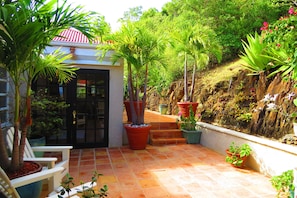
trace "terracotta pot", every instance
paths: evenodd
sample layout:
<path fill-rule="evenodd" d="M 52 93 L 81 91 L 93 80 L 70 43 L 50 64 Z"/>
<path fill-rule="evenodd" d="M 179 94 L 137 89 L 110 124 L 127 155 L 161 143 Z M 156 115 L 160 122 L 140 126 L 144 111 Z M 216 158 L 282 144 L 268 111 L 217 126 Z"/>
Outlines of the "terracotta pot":
<path fill-rule="evenodd" d="M 124 125 L 127 135 L 130 148 L 134 150 L 141 150 L 145 149 L 148 141 L 148 137 L 151 127 L 151 125 L 145 125 L 141 126 L 137 125 L 138 126 L 128 124 Z"/>
<path fill-rule="evenodd" d="M 242 159 L 243 162 L 239 165 L 236 165 L 231 163 L 231 165 L 237 168 L 243 168 L 245 166 L 245 162 L 246 162 L 248 156 L 240 157 L 240 154 L 236 154 L 236 156 L 238 159 Z M 226 152 L 226 154 L 230 157 L 234 155 L 233 153 L 228 150 L 230 149 L 227 149 Z"/>
<path fill-rule="evenodd" d="M 192 106 L 192 111 L 193 109 L 194 115 L 195 115 L 198 105 L 198 103 L 196 102 L 178 102 L 179 111 L 183 117 L 188 117 L 189 115 L 190 106 Z"/>
<path fill-rule="evenodd" d="M 128 120 L 126 121 L 131 122 L 132 122 L 132 114 L 130 106 L 130 101 L 124 101 L 124 103 L 125 107 Z M 138 116 L 140 116 L 138 115 L 142 112 L 141 111 L 137 111 L 137 107 L 139 106 L 142 110 L 142 101 L 135 101 L 133 102 L 137 117 Z"/>

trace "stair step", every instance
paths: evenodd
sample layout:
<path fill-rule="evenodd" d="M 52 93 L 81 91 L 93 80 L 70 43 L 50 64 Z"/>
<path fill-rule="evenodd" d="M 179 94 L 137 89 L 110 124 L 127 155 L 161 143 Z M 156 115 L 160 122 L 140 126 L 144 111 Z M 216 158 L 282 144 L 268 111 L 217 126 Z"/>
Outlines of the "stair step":
<path fill-rule="evenodd" d="M 151 138 L 150 144 L 154 146 L 168 145 L 171 144 L 186 144 L 186 139 L 184 138 L 156 138 L 158 139 L 153 138 L 152 140 Z"/>
<path fill-rule="evenodd" d="M 178 138 L 182 137 L 182 133 L 180 129 L 162 129 L 160 130 L 150 130 L 150 138 Z"/>
<path fill-rule="evenodd" d="M 151 126 L 151 130 L 164 129 L 177 129 L 178 127 L 176 122 L 152 122 L 150 123 L 152 127 Z"/>

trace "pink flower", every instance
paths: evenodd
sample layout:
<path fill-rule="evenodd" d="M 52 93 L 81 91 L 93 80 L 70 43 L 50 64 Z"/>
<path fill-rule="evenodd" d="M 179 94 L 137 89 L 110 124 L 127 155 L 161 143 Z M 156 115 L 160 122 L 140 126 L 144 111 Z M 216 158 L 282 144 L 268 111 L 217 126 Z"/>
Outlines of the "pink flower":
<path fill-rule="evenodd" d="M 279 43 L 276 44 L 277 47 L 281 47 L 281 44 Z"/>
<path fill-rule="evenodd" d="M 288 12 L 290 15 L 294 14 L 294 9 L 295 8 L 291 7 Z"/>
<path fill-rule="evenodd" d="M 261 31 L 266 30 L 268 30 L 269 24 L 268 22 L 263 22 L 263 25 L 260 29 Z"/>
<path fill-rule="evenodd" d="M 182 116 L 182 112 L 178 112 L 178 116 Z"/>

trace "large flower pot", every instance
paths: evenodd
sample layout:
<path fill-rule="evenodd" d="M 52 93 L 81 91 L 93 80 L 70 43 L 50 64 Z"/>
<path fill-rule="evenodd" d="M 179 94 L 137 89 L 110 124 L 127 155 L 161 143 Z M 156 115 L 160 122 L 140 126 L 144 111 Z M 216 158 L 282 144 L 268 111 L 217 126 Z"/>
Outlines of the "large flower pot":
<path fill-rule="evenodd" d="M 178 105 L 179 111 L 183 117 L 187 117 L 189 116 L 190 106 L 192 106 L 192 111 L 193 109 L 194 115 L 195 115 L 198 105 L 198 103 L 196 102 L 178 102 L 177 105 Z"/>
<path fill-rule="evenodd" d="M 21 198 L 39 198 L 42 190 L 42 180 L 40 181 L 34 182 L 30 184 L 25 185 L 17 188 L 16 189 L 19 194 Z M 14 173 L 7 173 L 8 177 L 11 179 L 20 177 L 38 172 L 40 172 L 42 169 L 42 165 L 38 163 L 30 161 L 30 162 L 25 161 L 24 164 L 23 168 L 19 171 Z"/>
<path fill-rule="evenodd" d="M 130 101 L 124 101 L 124 103 L 126 111 L 128 122 L 132 122 L 132 114 L 130 106 Z M 137 111 L 137 107 L 141 107 L 139 108 L 142 109 L 142 101 L 133 101 L 133 104 L 136 112 L 136 116 L 140 116 L 138 115 L 142 112 L 141 111 Z"/>
<path fill-rule="evenodd" d="M 168 110 L 168 105 L 166 104 L 159 104 L 159 111 L 161 115 L 166 115 Z"/>
<path fill-rule="evenodd" d="M 188 144 L 199 144 L 200 142 L 202 131 L 194 130 L 196 131 L 191 131 L 183 129 L 182 130 L 184 139 L 185 137 L 186 139 Z"/>
<path fill-rule="evenodd" d="M 145 149 L 148 141 L 148 136 L 150 131 L 151 125 L 134 125 L 126 124 L 124 126 L 126 130 L 127 135 L 130 148 L 134 150 L 141 150 Z"/>

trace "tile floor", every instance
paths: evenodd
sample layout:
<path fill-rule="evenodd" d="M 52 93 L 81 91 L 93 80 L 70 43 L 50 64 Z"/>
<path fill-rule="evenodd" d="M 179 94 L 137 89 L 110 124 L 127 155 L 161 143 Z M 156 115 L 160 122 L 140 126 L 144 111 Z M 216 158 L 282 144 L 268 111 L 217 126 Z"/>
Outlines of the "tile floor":
<path fill-rule="evenodd" d="M 75 179 L 74 183 L 78 184 L 82 181 L 86 182 L 89 181 L 94 170 L 104 175 L 99 178 L 99 185 L 106 184 L 109 188 L 109 197 L 114 198 L 158 198 L 173 197 L 180 198 L 184 197 L 215 198 L 233 198 L 237 197 L 254 198 L 270 198 L 275 197 L 276 193 L 272 187 L 268 178 L 252 170 L 234 168 L 224 161 L 224 156 L 219 154 L 200 145 L 187 145 L 176 145 L 156 147 L 148 145 L 146 150 L 131 150 L 127 147 L 113 148 L 77 149 L 71 151 L 70 173 Z"/>
<path fill-rule="evenodd" d="M 99 179 L 99 186 L 105 184 L 109 187 L 109 198 L 182 198 L 186 197 L 190 198 L 235 198 L 239 197 L 250 198 L 275 198 L 276 192 L 272 187 L 269 178 L 259 173 L 249 169 L 240 169 L 234 168 L 225 162 L 225 156 L 217 153 L 200 145 L 194 145 L 186 144 L 184 145 L 154 146 L 148 145 L 146 150 L 132 150 L 125 146 L 118 148 L 103 148 L 81 149 L 74 149 L 71 151 L 70 174 L 75 178 L 74 182 L 78 185 L 82 182 L 86 182 L 90 180 L 94 170 L 103 175 Z M 146 122 L 152 120 L 155 122 L 175 121 L 176 116 L 162 116 L 155 112 L 146 111 Z M 125 122 L 125 114 L 123 120 Z"/>

